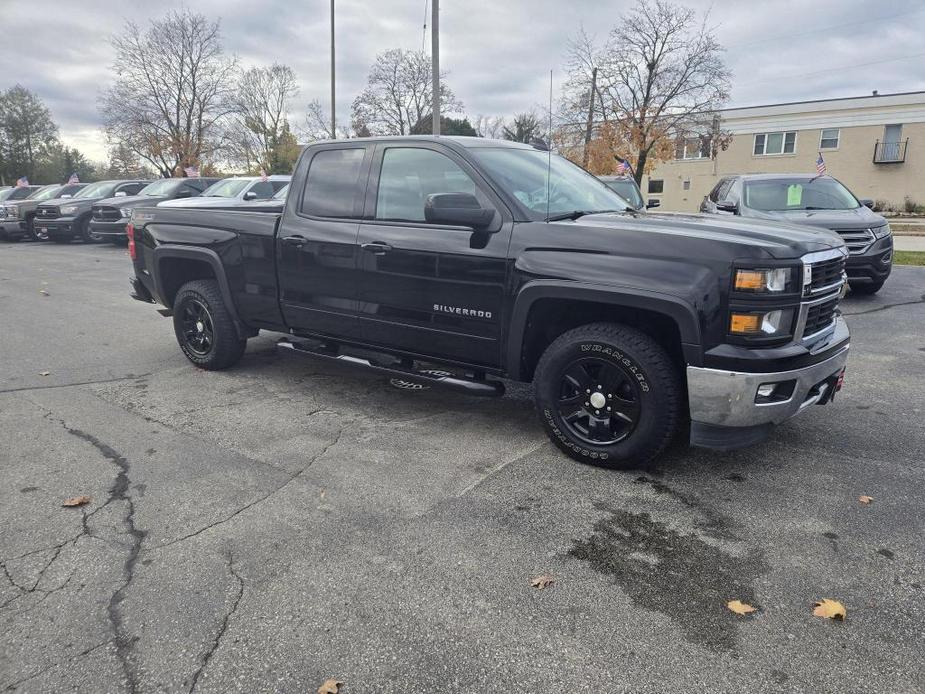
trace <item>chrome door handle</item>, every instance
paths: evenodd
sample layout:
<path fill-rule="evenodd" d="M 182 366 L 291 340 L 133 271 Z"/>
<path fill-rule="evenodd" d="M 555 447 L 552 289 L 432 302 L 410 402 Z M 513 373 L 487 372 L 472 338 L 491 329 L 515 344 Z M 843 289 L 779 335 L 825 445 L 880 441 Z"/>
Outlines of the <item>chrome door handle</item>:
<path fill-rule="evenodd" d="M 284 237 L 280 240 L 283 244 L 297 247 L 301 247 L 306 244 L 308 240 L 304 236 L 298 235 Z"/>
<path fill-rule="evenodd" d="M 374 242 L 370 243 L 365 243 L 360 246 L 362 250 L 378 255 L 383 255 L 391 250 L 391 246 L 385 243 L 379 242 Z"/>

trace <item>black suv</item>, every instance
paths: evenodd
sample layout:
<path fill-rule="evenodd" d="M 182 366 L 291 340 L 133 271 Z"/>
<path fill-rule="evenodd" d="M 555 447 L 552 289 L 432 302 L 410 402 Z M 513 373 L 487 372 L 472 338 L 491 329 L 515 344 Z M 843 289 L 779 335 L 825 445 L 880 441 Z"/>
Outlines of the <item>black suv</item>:
<path fill-rule="evenodd" d="M 846 270 L 851 290 L 859 294 L 874 294 L 881 288 L 891 272 L 893 249 L 892 234 L 887 220 L 871 210 L 872 200 L 858 200 L 842 183 L 832 177 L 795 174 L 731 175 L 721 179 L 702 203 L 700 212 L 775 220 L 803 226 L 821 227 L 836 232 L 844 240 L 849 252 Z"/>
<path fill-rule="evenodd" d="M 52 240 L 58 243 L 68 243 L 77 237 L 86 242 L 93 242 L 89 227 L 93 204 L 100 200 L 116 197 L 125 197 L 137 195 L 151 181 L 143 180 L 108 180 L 90 184 L 71 198 L 57 198 L 38 205 L 34 222 L 37 237 L 41 239 Z"/>
<path fill-rule="evenodd" d="M 200 196 L 204 190 L 220 179 L 216 178 L 172 178 L 155 181 L 140 190 L 137 195 L 129 197 L 115 197 L 101 200 L 93 205 L 89 229 L 90 239 L 96 241 L 107 241 L 117 244 L 124 245 L 127 241 L 125 228 L 135 207 L 155 205 L 166 200 L 190 198 Z"/>

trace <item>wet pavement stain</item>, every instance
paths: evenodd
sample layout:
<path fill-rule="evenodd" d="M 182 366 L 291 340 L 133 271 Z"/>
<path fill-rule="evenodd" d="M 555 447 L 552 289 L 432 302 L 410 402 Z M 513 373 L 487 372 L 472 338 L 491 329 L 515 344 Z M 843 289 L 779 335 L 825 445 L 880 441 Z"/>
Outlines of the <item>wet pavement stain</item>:
<path fill-rule="evenodd" d="M 664 614 L 679 626 L 687 640 L 712 651 L 729 651 L 735 647 L 738 627 L 735 617 L 725 607 L 726 602 L 735 598 L 759 607 L 752 584 L 768 568 L 760 553 L 752 552 L 742 557 L 735 556 L 706 541 L 695 532 L 682 533 L 651 517 L 649 513 L 634 513 L 598 502 L 595 507 L 607 514 L 595 523 L 593 535 L 584 540 L 573 540 L 570 556 L 589 563 L 594 569 L 610 577 L 638 606 Z"/>

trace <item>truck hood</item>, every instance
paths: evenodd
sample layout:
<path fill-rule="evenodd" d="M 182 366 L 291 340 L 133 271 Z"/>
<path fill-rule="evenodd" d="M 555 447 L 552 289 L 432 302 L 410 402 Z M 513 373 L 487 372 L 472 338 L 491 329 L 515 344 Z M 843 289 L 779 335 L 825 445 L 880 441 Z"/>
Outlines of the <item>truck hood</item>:
<path fill-rule="evenodd" d="M 76 206 L 81 210 L 88 210 L 101 199 L 97 198 L 83 198 L 77 199 L 73 198 L 56 198 L 40 202 L 38 206 L 55 206 L 59 207 L 72 205 Z"/>
<path fill-rule="evenodd" d="M 136 207 L 142 205 L 148 205 L 153 206 L 168 198 L 161 196 L 138 195 L 134 196 L 128 196 L 108 198 L 99 200 L 94 204 L 96 205 L 120 208 L 127 207 Z"/>
<path fill-rule="evenodd" d="M 794 225 L 820 227 L 832 230 L 843 230 L 876 227 L 888 224 L 887 220 L 863 205 L 859 208 L 844 210 L 804 210 L 761 212 L 749 210 L 749 215 L 754 218 L 779 221 Z"/>
<path fill-rule="evenodd" d="M 845 246 L 841 238 L 829 231 L 774 220 L 754 219 L 735 216 L 694 214 L 651 213 L 643 215 L 604 214 L 590 215 L 578 219 L 575 223 L 590 228 L 610 228 L 665 237 L 664 242 L 670 245 L 673 238 L 684 237 L 686 246 L 691 242 L 698 240 L 724 245 L 729 249 L 717 254 L 735 257 L 767 255 L 774 258 L 797 258 L 807 253 Z"/>
<path fill-rule="evenodd" d="M 240 198 L 218 197 L 203 197 L 198 197 L 168 200 L 160 203 L 157 206 L 170 207 L 193 207 L 197 208 L 206 207 L 227 207 L 239 205 L 243 202 Z"/>

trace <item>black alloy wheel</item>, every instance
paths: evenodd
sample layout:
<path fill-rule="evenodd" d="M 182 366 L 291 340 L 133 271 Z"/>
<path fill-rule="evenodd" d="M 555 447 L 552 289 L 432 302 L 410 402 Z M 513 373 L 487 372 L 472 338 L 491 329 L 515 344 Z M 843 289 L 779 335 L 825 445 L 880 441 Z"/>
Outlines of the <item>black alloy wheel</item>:
<path fill-rule="evenodd" d="M 184 303 L 181 316 L 182 334 L 187 347 L 196 355 L 202 357 L 208 356 L 215 344 L 214 326 L 211 315 L 205 304 L 198 300 L 190 298 Z"/>
<path fill-rule="evenodd" d="M 637 380 L 620 364 L 594 357 L 582 357 L 568 364 L 561 375 L 559 399 L 556 406 L 562 421 L 573 436 L 590 445 L 612 445 L 626 439 L 634 430 L 639 420 L 641 392 Z"/>

